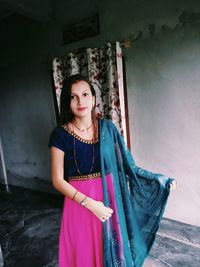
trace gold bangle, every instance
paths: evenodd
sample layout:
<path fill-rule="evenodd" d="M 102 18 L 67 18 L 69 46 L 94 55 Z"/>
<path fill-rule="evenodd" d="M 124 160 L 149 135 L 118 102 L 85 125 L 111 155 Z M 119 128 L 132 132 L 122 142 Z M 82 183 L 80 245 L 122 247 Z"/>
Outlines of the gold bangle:
<path fill-rule="evenodd" d="M 72 200 L 74 200 L 76 195 L 78 192 L 78 191 L 77 189 L 74 195 L 71 199 Z"/>

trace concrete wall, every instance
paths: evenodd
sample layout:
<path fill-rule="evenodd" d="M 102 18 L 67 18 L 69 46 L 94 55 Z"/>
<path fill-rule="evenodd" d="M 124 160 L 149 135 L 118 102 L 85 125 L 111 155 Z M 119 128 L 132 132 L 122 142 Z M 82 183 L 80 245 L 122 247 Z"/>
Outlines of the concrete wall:
<path fill-rule="evenodd" d="M 1 103 L 0 107 L 1 119 L 1 134 L 9 183 L 41 190 L 46 186 L 46 182 L 50 180 L 47 141 L 50 130 L 55 123 L 55 116 L 53 108 L 53 102 L 51 86 L 51 68 L 49 56 L 51 48 L 47 46 L 49 40 L 48 35 L 48 25 L 33 21 L 18 15 L 2 20 L 0 24 L 0 30 L 2 38 L 1 45 L 0 79 L 1 83 Z M 40 185 L 38 178 L 43 181 Z"/>
<path fill-rule="evenodd" d="M 200 174 L 199 166 L 200 160 L 200 107 L 199 103 L 200 97 L 200 78 L 199 74 L 200 62 L 200 48 L 199 23 L 188 23 L 184 26 L 180 24 L 173 27 L 161 28 L 153 35 L 140 40 L 136 43 L 134 48 L 126 52 L 126 58 L 133 62 L 127 70 L 128 85 L 129 91 L 131 135 L 132 135 L 132 145 L 137 162 L 145 168 L 151 169 L 177 178 L 179 185 L 178 189 L 172 193 L 165 215 L 181 221 L 189 222 L 200 225 L 199 209 L 200 211 L 200 184 L 199 180 Z"/>
<path fill-rule="evenodd" d="M 53 57 L 61 55 L 80 47 L 92 47 L 99 46 L 108 41 L 122 40 L 127 37 L 132 38 L 132 48 L 123 50 L 126 60 L 126 70 L 132 152 L 138 165 L 155 172 L 160 172 L 172 177 L 176 177 L 180 185 L 178 189 L 171 194 L 165 215 L 169 218 L 200 226 L 200 184 L 199 180 L 200 172 L 198 167 L 200 159 L 200 109 L 198 104 L 200 99 L 199 79 L 200 57 L 200 37 L 199 33 L 200 19 L 200 1 L 150 1 L 111 1 L 67 1 L 61 0 L 56 6 L 54 19 L 48 24 L 37 26 L 33 22 L 29 22 L 29 27 L 35 28 L 35 34 L 28 39 L 21 36 L 23 42 L 17 45 L 17 50 L 13 50 L 13 42 L 8 45 L 9 49 L 0 64 L 4 74 L 0 81 L 3 86 L 3 104 L 0 108 L 3 113 L 1 125 L 6 158 L 7 168 L 11 174 L 27 181 L 32 181 L 34 176 L 43 181 L 48 181 L 50 176 L 47 145 L 48 134 L 55 124 L 55 119 L 49 74 L 51 69 L 50 62 Z M 71 24 L 99 11 L 101 34 L 66 46 L 62 46 L 62 26 Z M 21 25 L 18 30 L 24 33 L 27 29 Z M 14 67 L 11 58 L 16 58 Z M 8 39 L 9 33 L 4 33 Z M 19 42 L 17 36 L 14 42 Z M 6 63 L 9 57 L 10 64 Z"/>

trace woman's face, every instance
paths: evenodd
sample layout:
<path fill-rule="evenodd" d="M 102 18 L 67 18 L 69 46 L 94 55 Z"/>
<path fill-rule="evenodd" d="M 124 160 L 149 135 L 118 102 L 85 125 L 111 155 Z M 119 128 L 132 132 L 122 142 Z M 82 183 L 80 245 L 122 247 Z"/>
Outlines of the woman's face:
<path fill-rule="evenodd" d="M 83 81 L 78 81 L 72 85 L 71 92 L 71 101 L 70 106 L 71 110 L 75 117 L 84 117 L 91 116 L 91 112 L 95 102 L 95 97 L 92 95 L 90 87 L 87 82 Z"/>

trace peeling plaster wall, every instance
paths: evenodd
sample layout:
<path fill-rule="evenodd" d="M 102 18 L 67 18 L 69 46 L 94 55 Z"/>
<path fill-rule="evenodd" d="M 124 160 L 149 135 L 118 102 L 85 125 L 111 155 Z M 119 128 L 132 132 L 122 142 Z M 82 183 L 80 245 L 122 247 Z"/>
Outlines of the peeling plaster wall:
<path fill-rule="evenodd" d="M 32 22 L 19 25 L 16 36 L 12 39 L 9 33 L 15 33 L 10 25 L 10 31 L 4 32 L 7 44 L 1 51 L 1 91 L 3 90 L 3 104 L 0 108 L 3 115 L 1 119 L 1 133 L 3 137 L 7 167 L 12 183 L 16 183 L 15 177 L 19 177 L 17 181 L 27 187 L 41 188 L 35 182 L 33 186 L 34 177 L 38 177 L 42 181 L 50 181 L 49 163 L 47 144 L 48 134 L 55 125 L 55 117 L 51 89 L 51 61 L 54 56 L 58 56 L 81 47 L 97 47 L 109 41 L 121 40 L 130 36 L 132 40 L 132 48 L 123 50 L 125 54 L 131 141 L 131 147 L 137 164 L 151 171 L 163 173 L 176 178 L 180 185 L 178 189 L 171 194 L 165 215 L 169 218 L 200 226 L 200 217 L 199 213 L 200 201 L 199 163 L 200 159 L 200 110 L 199 106 L 200 94 L 199 86 L 200 82 L 199 74 L 200 64 L 200 1 L 146 1 L 120 0 L 96 1 L 87 0 L 66 1 L 62 0 L 55 4 L 54 17 L 51 22 L 37 26 Z M 62 44 L 62 27 L 72 24 L 95 13 L 99 11 L 101 31 L 99 35 L 64 46 Z M 34 34 L 28 34 L 28 27 L 34 29 Z"/>

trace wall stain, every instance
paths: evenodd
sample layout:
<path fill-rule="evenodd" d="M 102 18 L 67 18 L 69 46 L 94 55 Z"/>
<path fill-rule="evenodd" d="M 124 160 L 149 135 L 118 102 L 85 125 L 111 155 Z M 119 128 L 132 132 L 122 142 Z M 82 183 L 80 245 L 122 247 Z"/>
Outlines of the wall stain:
<path fill-rule="evenodd" d="M 191 29 L 195 30 L 193 29 L 199 26 L 200 20 L 200 12 L 197 12 L 190 10 L 185 9 L 177 18 L 178 22 L 172 27 L 166 24 L 161 25 L 157 25 L 153 23 L 148 24 L 147 29 L 143 33 L 140 29 L 136 32 L 129 35 L 130 39 L 134 42 L 144 40 L 142 41 L 149 39 L 149 37 L 154 38 L 158 37 L 160 35 L 165 34 L 163 35 L 170 34 L 173 32 L 178 32 L 184 27 L 194 27 Z M 178 12 L 178 8 L 177 10 L 177 14 Z"/>
<path fill-rule="evenodd" d="M 149 24 L 148 29 L 151 37 L 152 36 L 153 37 L 156 29 L 156 25 L 154 24 Z"/>

